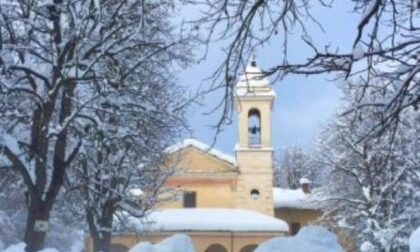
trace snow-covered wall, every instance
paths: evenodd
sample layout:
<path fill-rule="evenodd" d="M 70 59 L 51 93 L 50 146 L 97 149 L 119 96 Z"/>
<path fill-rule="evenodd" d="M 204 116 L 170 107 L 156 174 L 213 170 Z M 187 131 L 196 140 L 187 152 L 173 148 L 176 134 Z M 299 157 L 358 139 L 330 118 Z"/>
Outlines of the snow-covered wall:
<path fill-rule="evenodd" d="M 261 244 L 254 252 L 275 252 L 279 251 L 302 252 L 345 252 L 338 243 L 335 235 L 324 228 L 315 226 L 308 226 L 301 229 L 296 236 L 286 237 L 280 237 L 272 239 Z"/>

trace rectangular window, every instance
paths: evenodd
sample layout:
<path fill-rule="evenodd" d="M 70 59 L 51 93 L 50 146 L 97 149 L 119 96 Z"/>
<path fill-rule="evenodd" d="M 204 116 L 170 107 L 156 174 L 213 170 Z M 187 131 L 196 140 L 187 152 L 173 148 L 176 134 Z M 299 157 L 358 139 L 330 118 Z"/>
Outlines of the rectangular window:
<path fill-rule="evenodd" d="M 183 199 L 183 207 L 186 208 L 195 208 L 196 206 L 196 192 L 184 192 Z"/>
<path fill-rule="evenodd" d="M 300 223 L 296 222 L 294 222 L 290 224 L 290 234 L 293 235 L 297 234 L 300 229 Z"/>

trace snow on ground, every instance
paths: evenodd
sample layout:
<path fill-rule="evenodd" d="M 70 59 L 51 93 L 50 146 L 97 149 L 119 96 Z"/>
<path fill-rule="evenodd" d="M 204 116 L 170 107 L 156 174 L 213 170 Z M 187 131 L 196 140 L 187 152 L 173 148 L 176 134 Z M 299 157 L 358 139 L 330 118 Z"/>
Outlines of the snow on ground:
<path fill-rule="evenodd" d="M 206 208 L 192 208 L 190 209 L 167 209 L 154 211 L 144 220 L 133 217 L 129 217 L 129 226 L 139 231 L 240 231 L 238 232 L 255 231 L 289 232 L 287 223 L 282 220 L 250 210 L 236 209 Z"/>
<path fill-rule="evenodd" d="M 306 195 L 301 188 L 297 189 L 288 189 L 273 187 L 273 196 L 274 206 L 277 208 L 285 208 L 308 209 L 317 209 L 319 206 L 318 201 L 315 195 L 311 193 Z"/>
<path fill-rule="evenodd" d="M 177 234 L 163 240 L 157 244 L 153 245 L 149 242 L 142 242 L 134 246 L 129 252 L 195 252 L 191 239 L 186 235 L 181 234 Z"/>
<path fill-rule="evenodd" d="M 5 212 L 1 210 L 0 211 L 0 251 L 2 251 L 8 244 L 15 243 L 17 242 L 15 238 L 17 236 L 16 227 L 14 223 L 12 222 L 12 218 Z"/>
<path fill-rule="evenodd" d="M 374 252 L 375 250 L 375 246 L 374 248 L 373 244 L 368 241 L 366 241 L 362 243 L 360 247 L 360 252 Z"/>
<path fill-rule="evenodd" d="M 223 160 L 236 166 L 237 165 L 235 157 L 232 156 L 224 153 L 201 142 L 195 139 L 189 138 L 191 139 L 185 139 L 182 141 L 176 144 L 169 147 L 165 150 L 168 153 L 173 153 L 190 146 L 194 147 L 200 150 L 216 157 Z"/>
<path fill-rule="evenodd" d="M 420 227 L 418 227 L 411 235 L 409 241 L 410 248 L 410 252 L 420 252 Z"/>
<path fill-rule="evenodd" d="M 19 243 L 10 246 L 3 251 L 1 252 L 25 252 L 26 243 Z M 46 249 L 41 250 L 38 252 L 59 252 L 58 250 L 50 248 L 46 248 Z"/>
<path fill-rule="evenodd" d="M 14 244 L 5 249 L 3 252 L 25 252 L 25 250 L 26 244 L 24 243 L 20 243 L 18 244 Z"/>
<path fill-rule="evenodd" d="M 78 234 L 81 234 L 78 239 L 74 239 L 69 252 L 80 252 L 84 251 L 85 245 L 85 239 L 84 232 L 82 231 Z"/>
<path fill-rule="evenodd" d="M 278 251 L 309 252 L 345 252 L 338 243 L 334 234 L 321 227 L 313 226 L 308 226 L 301 229 L 296 236 L 286 237 L 280 237 L 272 239 L 261 244 L 254 252 L 271 252 Z"/>

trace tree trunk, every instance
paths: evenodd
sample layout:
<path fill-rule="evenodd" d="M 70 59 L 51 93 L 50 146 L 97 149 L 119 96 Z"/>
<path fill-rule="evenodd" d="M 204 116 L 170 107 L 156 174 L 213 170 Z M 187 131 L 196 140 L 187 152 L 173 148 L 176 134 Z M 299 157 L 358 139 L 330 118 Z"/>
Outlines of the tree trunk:
<path fill-rule="evenodd" d="M 111 233 L 109 232 L 100 232 L 99 236 L 93 236 L 96 238 L 93 238 L 93 251 L 96 252 L 110 252 L 111 238 Z"/>
<path fill-rule="evenodd" d="M 50 213 L 50 209 L 45 202 L 40 201 L 31 199 L 32 201 L 29 206 L 28 210 L 26 228 L 25 233 L 24 240 L 26 244 L 25 252 L 36 252 L 44 248 L 44 245 L 47 232 L 36 230 L 35 225 L 37 221 L 48 221 Z"/>
<path fill-rule="evenodd" d="M 93 240 L 93 252 L 110 252 L 111 239 L 112 233 L 113 211 L 100 211 L 100 216 L 95 215 L 95 211 L 89 208 L 87 214 L 87 219 L 91 236 Z"/>

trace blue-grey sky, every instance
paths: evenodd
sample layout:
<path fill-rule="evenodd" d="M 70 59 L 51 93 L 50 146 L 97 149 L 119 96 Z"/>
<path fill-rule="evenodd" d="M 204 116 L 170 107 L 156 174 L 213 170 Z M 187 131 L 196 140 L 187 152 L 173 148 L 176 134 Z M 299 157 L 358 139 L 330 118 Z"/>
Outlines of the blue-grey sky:
<path fill-rule="evenodd" d="M 313 141 L 320 129 L 320 125 L 333 115 L 339 103 L 340 90 L 336 87 L 337 83 L 332 81 L 333 75 L 323 75 L 321 76 L 291 76 L 281 81 L 275 82 L 273 86 L 277 94 L 272 113 L 272 146 L 276 149 L 296 144 L 304 146 L 309 148 L 313 146 Z M 332 8 L 314 7 L 315 16 L 323 26 L 325 33 L 314 24 L 308 22 L 309 31 L 314 42 L 319 45 L 325 45 L 329 43 L 334 47 L 339 46 L 342 51 L 351 51 L 352 41 L 354 37 L 359 16 L 351 12 L 353 5 L 350 0 L 336 0 Z M 211 84 L 204 79 L 211 75 L 223 60 L 224 55 L 220 48 L 220 44 L 211 44 L 209 53 L 205 60 L 180 72 L 178 76 L 179 81 L 193 91 L 198 89 L 199 85 L 204 86 Z M 215 93 L 208 96 L 201 101 L 201 105 L 189 117 L 189 121 L 193 130 L 193 137 L 210 144 L 215 136 L 215 131 L 212 127 L 220 117 L 221 110 L 208 115 L 204 114 L 213 109 L 220 98 L 221 93 Z M 274 65 L 280 62 L 281 38 L 275 38 L 263 48 L 259 48 L 256 52 L 258 66 L 264 69 Z M 227 153 L 233 153 L 233 149 L 237 139 L 237 133 L 236 114 L 233 114 L 232 124 L 224 126 L 224 131 L 218 135 L 215 147 Z M 289 57 L 292 61 L 301 62 L 310 55 L 311 51 L 301 41 L 298 36 L 292 36 L 289 51 Z"/>

